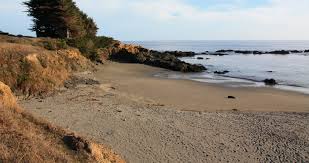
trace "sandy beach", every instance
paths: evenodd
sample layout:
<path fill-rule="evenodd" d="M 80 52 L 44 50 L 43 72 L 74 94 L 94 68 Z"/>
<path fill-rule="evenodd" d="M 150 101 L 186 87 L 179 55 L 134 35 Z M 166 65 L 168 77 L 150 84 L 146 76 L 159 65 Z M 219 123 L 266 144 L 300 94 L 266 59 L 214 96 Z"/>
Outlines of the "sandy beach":
<path fill-rule="evenodd" d="M 165 105 L 173 106 L 180 110 L 203 111 L 227 111 L 235 109 L 242 111 L 266 111 L 271 112 L 275 111 L 302 112 L 309 112 L 309 95 L 285 91 L 269 88 L 260 88 L 246 87 L 238 88 L 228 87 L 221 84 L 212 84 L 186 80 L 176 80 L 153 77 L 156 74 L 164 72 L 168 72 L 168 70 L 135 64 L 124 64 L 112 63 L 105 66 L 95 73 L 95 76 L 104 83 L 112 83 L 116 87 L 118 92 L 132 97 L 133 99 L 144 98 L 144 100 L 153 101 Z M 227 96 L 233 96 L 237 99 L 228 99 Z"/>
<path fill-rule="evenodd" d="M 185 80 L 173 80 L 154 77 L 154 75 L 168 70 L 136 64 L 109 63 L 99 67 L 95 73 L 87 72 L 75 74 L 79 78 L 87 78 L 99 81 L 100 84 L 79 84 L 74 88 L 59 90 L 57 94 L 44 98 L 35 98 L 24 100 L 20 98 L 19 103 L 25 108 L 37 115 L 47 119 L 56 124 L 102 143 L 108 145 L 129 162 L 260 162 L 305 162 L 309 160 L 309 104 L 308 95 L 268 88 L 230 88 L 223 85 L 211 84 Z M 228 99 L 227 96 L 233 96 L 237 99 Z"/>

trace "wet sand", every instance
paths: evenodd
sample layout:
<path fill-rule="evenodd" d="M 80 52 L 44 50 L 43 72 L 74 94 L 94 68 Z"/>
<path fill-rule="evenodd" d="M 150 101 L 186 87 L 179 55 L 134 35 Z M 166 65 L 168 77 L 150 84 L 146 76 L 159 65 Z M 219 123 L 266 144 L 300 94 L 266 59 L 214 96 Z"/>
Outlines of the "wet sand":
<path fill-rule="evenodd" d="M 274 111 L 297 112 L 309 112 L 309 95 L 307 95 L 295 92 L 278 90 L 273 88 L 255 88 L 251 87 L 243 88 L 244 87 L 238 88 L 228 87 L 221 84 L 212 84 L 186 80 L 168 79 L 154 77 L 155 74 L 165 72 L 168 70 L 135 64 L 123 64 L 113 63 L 105 66 L 95 73 L 95 76 L 101 81 L 114 83 L 118 88 L 117 90 L 130 96 L 142 97 L 166 105 L 170 105 L 182 110 L 203 111 L 219 111 L 236 109 L 242 111 L 265 111 L 270 112 Z M 237 99 L 228 99 L 227 96 L 233 96 Z"/>

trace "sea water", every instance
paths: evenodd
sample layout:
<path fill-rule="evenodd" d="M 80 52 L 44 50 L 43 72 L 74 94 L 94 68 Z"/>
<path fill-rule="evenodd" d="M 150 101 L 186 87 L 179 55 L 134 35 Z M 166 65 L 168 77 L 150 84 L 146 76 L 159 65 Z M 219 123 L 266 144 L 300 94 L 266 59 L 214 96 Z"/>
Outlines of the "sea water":
<path fill-rule="evenodd" d="M 229 86 L 265 86 L 262 80 L 273 78 L 280 84 L 274 87 L 277 88 L 298 91 L 309 94 L 309 53 L 296 53 L 285 55 L 280 55 L 266 54 L 260 55 L 246 54 L 248 55 L 241 54 L 229 53 L 229 55 L 221 56 L 203 55 L 199 55 L 192 57 L 179 58 L 186 62 L 196 64 L 203 64 L 208 70 L 201 73 L 191 73 L 187 74 L 175 73 L 164 74 L 170 78 L 184 78 L 203 82 L 222 83 Z M 172 50 L 202 52 L 208 51 L 212 52 L 223 49 L 244 50 L 256 50 L 260 51 L 283 50 L 304 50 L 309 49 L 309 41 L 148 41 L 144 42 L 128 42 L 139 45 L 147 48 L 161 51 Z M 213 73 L 216 71 L 229 71 L 229 73 L 220 75 Z M 197 57 L 202 57 L 202 60 L 197 59 Z"/>

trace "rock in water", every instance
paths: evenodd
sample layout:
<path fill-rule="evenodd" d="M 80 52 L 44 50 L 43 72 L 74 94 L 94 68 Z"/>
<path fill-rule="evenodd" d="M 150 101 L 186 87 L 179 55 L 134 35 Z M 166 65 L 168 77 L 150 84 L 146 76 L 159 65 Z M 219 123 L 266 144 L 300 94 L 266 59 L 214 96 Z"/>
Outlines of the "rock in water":
<path fill-rule="evenodd" d="M 281 55 L 286 54 L 290 54 L 290 52 L 285 50 L 278 50 L 274 51 L 267 52 L 270 54 L 283 54 Z"/>
<path fill-rule="evenodd" d="M 213 73 L 217 74 L 221 74 L 221 75 L 229 73 L 230 72 L 226 70 L 224 71 L 216 71 Z"/>
<path fill-rule="evenodd" d="M 265 79 L 264 81 L 265 85 L 271 85 L 272 86 L 278 84 L 275 79 Z"/>

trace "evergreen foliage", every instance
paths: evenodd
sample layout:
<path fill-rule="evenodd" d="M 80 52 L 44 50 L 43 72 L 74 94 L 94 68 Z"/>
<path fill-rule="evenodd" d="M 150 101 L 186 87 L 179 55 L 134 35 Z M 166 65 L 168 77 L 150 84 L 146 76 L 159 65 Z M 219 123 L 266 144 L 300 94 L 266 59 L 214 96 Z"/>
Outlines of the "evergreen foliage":
<path fill-rule="evenodd" d="M 30 30 L 35 31 L 38 37 L 66 38 L 79 38 L 87 36 L 88 37 L 95 37 L 98 29 L 94 21 L 81 11 L 72 0 L 29 0 L 23 3 L 28 7 L 27 11 L 29 16 L 33 17 L 34 24 Z"/>

